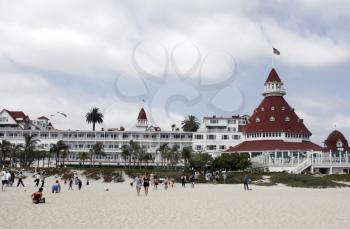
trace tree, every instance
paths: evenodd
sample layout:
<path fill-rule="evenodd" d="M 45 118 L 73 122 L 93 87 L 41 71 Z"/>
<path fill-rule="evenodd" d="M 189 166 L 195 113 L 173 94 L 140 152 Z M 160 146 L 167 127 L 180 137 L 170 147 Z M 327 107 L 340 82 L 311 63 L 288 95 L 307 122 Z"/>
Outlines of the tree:
<path fill-rule="evenodd" d="M 170 162 L 171 166 L 173 166 L 177 164 L 178 164 L 180 157 L 180 153 L 178 152 L 179 146 L 177 145 L 173 145 L 171 149 L 170 149 L 168 153 L 169 157 L 168 155 L 168 159 Z"/>
<path fill-rule="evenodd" d="M 25 166 L 30 166 L 30 164 L 32 164 L 35 158 L 35 154 L 34 150 L 36 147 L 36 145 L 41 141 L 38 139 L 36 139 L 34 135 L 24 135 L 24 148 L 23 152 L 24 154 L 24 158 L 22 158 L 22 164 Z"/>
<path fill-rule="evenodd" d="M 189 162 L 190 162 L 191 167 L 195 169 L 203 169 L 210 166 L 213 160 L 213 159 L 211 155 L 207 153 L 196 153 L 198 154 L 193 154 Z"/>
<path fill-rule="evenodd" d="M 95 155 L 106 155 L 104 151 L 104 147 L 102 143 L 100 142 L 98 142 L 94 145 L 93 145 L 89 152 L 90 154 L 91 159 L 90 164 L 92 167 L 95 163 Z"/>
<path fill-rule="evenodd" d="M 93 131 L 95 131 L 95 125 L 96 123 L 100 124 L 103 123 L 103 119 L 104 115 L 99 111 L 99 108 L 95 107 L 91 109 L 86 115 L 86 120 L 88 124 L 92 123 L 93 125 Z"/>
<path fill-rule="evenodd" d="M 6 157 L 10 156 L 11 152 L 11 148 L 12 146 L 10 142 L 5 140 L 3 140 L 0 144 L 0 155 L 1 153 L 0 163 L 1 167 L 4 165 Z"/>
<path fill-rule="evenodd" d="M 64 158 L 68 155 L 69 151 L 69 146 L 65 144 L 62 140 L 61 140 L 54 144 L 52 145 L 50 149 L 50 154 L 54 154 L 56 159 L 56 168 L 58 165 L 59 159 L 63 156 L 62 158 Z M 64 165 L 64 160 L 63 163 Z"/>
<path fill-rule="evenodd" d="M 248 155 L 236 153 L 225 153 L 215 159 L 213 163 L 213 167 L 215 167 L 217 169 L 222 169 L 235 171 L 237 170 L 241 170 L 243 171 L 251 166 L 251 163 Z"/>
<path fill-rule="evenodd" d="M 174 131 L 176 127 L 175 123 L 174 125 L 173 123 L 171 126 L 172 131 Z"/>
<path fill-rule="evenodd" d="M 11 150 L 11 154 L 10 159 L 11 166 L 12 168 L 15 162 L 16 164 L 19 159 L 21 154 L 22 154 L 23 146 L 19 144 L 12 144 Z"/>
<path fill-rule="evenodd" d="M 131 157 L 133 161 L 134 167 L 136 163 L 136 160 L 138 159 L 141 152 L 141 148 L 138 142 L 136 142 L 132 140 L 130 140 L 129 143 Z"/>
<path fill-rule="evenodd" d="M 181 155 L 184 161 L 185 170 L 186 169 L 187 169 L 190 158 L 191 160 L 192 154 L 192 148 L 190 147 L 184 147 L 182 150 Z"/>
<path fill-rule="evenodd" d="M 183 131 L 195 132 L 199 129 L 200 125 L 200 123 L 196 117 L 192 115 L 189 115 L 182 123 L 182 127 Z"/>
<path fill-rule="evenodd" d="M 164 168 L 164 161 L 166 158 L 168 154 L 168 152 L 170 149 L 168 145 L 168 143 L 162 143 L 158 149 L 157 151 L 159 151 L 161 156 L 162 165 Z"/>
<path fill-rule="evenodd" d="M 125 167 L 128 159 L 129 159 L 129 168 L 131 164 L 131 154 L 130 147 L 127 145 L 123 145 L 121 155 L 121 157 L 124 159 Z"/>
<path fill-rule="evenodd" d="M 80 162 L 81 160 L 84 167 L 85 164 L 85 159 L 86 161 L 89 157 L 89 153 L 87 152 L 80 152 L 78 155 Z"/>

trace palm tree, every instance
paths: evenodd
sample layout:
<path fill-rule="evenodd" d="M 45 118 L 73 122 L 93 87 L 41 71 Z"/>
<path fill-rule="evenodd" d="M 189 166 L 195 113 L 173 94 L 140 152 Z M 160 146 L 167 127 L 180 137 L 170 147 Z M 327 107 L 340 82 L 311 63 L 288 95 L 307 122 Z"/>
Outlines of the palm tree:
<path fill-rule="evenodd" d="M 126 145 L 123 145 L 122 149 L 121 156 L 124 160 L 125 166 L 126 168 L 126 162 L 128 158 L 129 160 L 129 168 L 131 164 L 131 156 L 130 147 Z"/>
<path fill-rule="evenodd" d="M 86 161 L 89 157 L 89 153 L 87 152 L 80 152 L 78 156 L 79 156 L 79 160 L 81 160 L 84 167 L 85 163 L 85 159 Z"/>
<path fill-rule="evenodd" d="M 36 146 L 40 141 L 39 139 L 36 139 L 34 135 L 24 135 L 24 162 L 24 166 L 29 166 L 32 162 L 33 158 L 34 159 L 32 154 Z M 29 158 L 30 160 L 30 161 L 28 160 Z"/>
<path fill-rule="evenodd" d="M 103 123 L 103 119 L 104 115 L 99 111 L 99 108 L 95 107 L 91 109 L 86 115 L 86 120 L 88 124 L 92 123 L 93 125 L 93 131 L 95 131 L 95 125 L 96 123 L 100 124 Z"/>
<path fill-rule="evenodd" d="M 164 161 L 166 158 L 168 154 L 168 152 L 170 149 L 168 145 L 168 143 L 163 143 L 163 145 L 162 143 L 158 149 L 159 153 L 160 152 L 162 163 L 162 167 L 164 167 Z"/>
<path fill-rule="evenodd" d="M 174 131 L 176 127 L 175 123 L 174 125 L 173 123 L 171 126 L 172 131 Z"/>
<path fill-rule="evenodd" d="M 94 145 L 93 145 L 89 152 L 90 154 L 91 159 L 90 164 L 90 166 L 93 166 L 95 163 L 95 155 L 105 155 L 104 149 L 103 149 L 104 147 L 102 143 L 100 142 L 98 142 Z"/>
<path fill-rule="evenodd" d="M 10 156 L 11 152 L 11 148 L 12 146 L 10 142 L 5 140 L 3 140 L 0 144 L 0 150 L 1 156 L 0 161 L 0 165 L 3 166 L 5 162 L 5 158 L 8 156 Z"/>
<path fill-rule="evenodd" d="M 11 163 L 11 167 L 13 167 L 14 162 L 17 162 L 17 159 L 19 159 L 23 149 L 23 146 L 19 144 L 12 144 L 11 151 L 11 160 L 10 158 Z"/>
<path fill-rule="evenodd" d="M 58 165 L 59 157 L 60 159 L 62 155 L 64 159 L 69 152 L 69 146 L 61 140 L 54 144 L 52 145 L 50 149 L 50 154 L 54 154 L 56 159 L 56 168 Z M 63 163 L 64 165 L 64 160 Z"/>
<path fill-rule="evenodd" d="M 178 153 L 179 146 L 177 145 L 173 145 L 171 149 L 168 154 L 168 159 L 170 162 L 171 166 L 173 166 L 177 164 L 179 160 L 180 156 L 179 151 Z"/>
<path fill-rule="evenodd" d="M 141 154 L 141 148 L 138 142 L 136 142 L 132 140 L 129 141 L 129 143 L 131 156 L 131 158 L 132 156 L 134 167 L 136 163 L 136 159 L 138 159 L 140 154 Z"/>
<path fill-rule="evenodd" d="M 190 147 L 184 147 L 182 150 L 181 155 L 184 160 L 184 165 L 186 170 L 188 165 L 190 158 L 191 160 L 192 154 L 192 148 Z"/>
<path fill-rule="evenodd" d="M 199 129 L 200 125 L 200 123 L 196 117 L 192 115 L 189 115 L 182 123 L 182 127 L 183 131 L 195 132 Z"/>

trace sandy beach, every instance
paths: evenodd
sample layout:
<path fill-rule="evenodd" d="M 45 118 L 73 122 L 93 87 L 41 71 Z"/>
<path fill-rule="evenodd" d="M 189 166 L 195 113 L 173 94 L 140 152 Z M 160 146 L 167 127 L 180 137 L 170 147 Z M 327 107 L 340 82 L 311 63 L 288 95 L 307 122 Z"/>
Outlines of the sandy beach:
<path fill-rule="evenodd" d="M 178 184 L 166 192 L 162 186 L 156 191 L 150 190 L 149 196 L 145 197 L 143 192 L 140 197 L 136 197 L 136 191 L 130 187 L 129 182 L 109 184 L 93 181 L 90 186 L 83 185 L 82 191 L 78 191 L 76 185 L 73 191 L 68 191 L 68 185 L 62 185 L 62 192 L 58 194 L 49 193 L 53 178 L 49 178 L 46 182 L 44 193 L 48 203 L 36 205 L 31 203 L 30 194 L 36 190 L 32 179 L 26 179 L 25 184 L 31 187 L 21 188 L 11 187 L 0 193 L 0 228 L 4 229 L 27 228 L 82 228 L 86 229 L 93 228 L 105 229 L 110 228 L 169 228 L 186 228 L 190 229 L 201 228 L 260 228 L 264 229 L 285 228 L 326 228 L 348 228 L 350 223 L 348 215 L 350 208 L 350 188 L 336 189 L 308 189 L 290 188 L 282 186 L 270 187 L 263 187 L 251 186 L 253 190 L 246 193 L 241 185 L 222 185 L 200 184 L 193 189 L 188 186 L 184 189 Z M 108 187 L 109 191 L 105 191 Z"/>

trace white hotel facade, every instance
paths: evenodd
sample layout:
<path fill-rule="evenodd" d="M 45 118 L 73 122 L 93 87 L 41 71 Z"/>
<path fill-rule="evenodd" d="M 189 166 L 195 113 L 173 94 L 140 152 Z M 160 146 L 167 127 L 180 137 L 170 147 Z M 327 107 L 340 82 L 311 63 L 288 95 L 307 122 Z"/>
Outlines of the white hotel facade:
<path fill-rule="evenodd" d="M 103 144 L 106 156 L 102 156 L 96 155 L 96 162 L 111 164 L 122 165 L 124 161 L 121 155 L 123 145 L 127 145 L 132 140 L 139 143 L 141 147 L 149 153 L 152 153 L 155 159 L 155 163 L 160 163 L 161 159 L 158 150 L 161 144 L 168 143 L 169 148 L 176 144 L 181 151 L 184 147 L 190 147 L 196 152 L 206 152 L 210 154 L 214 157 L 218 156 L 231 146 L 241 143 L 243 137 L 241 129 L 247 123 L 247 116 L 218 117 L 214 116 L 210 117 L 204 117 L 200 128 L 197 132 L 171 131 L 164 131 L 159 128 L 148 125 L 147 115 L 142 107 L 137 118 L 135 128 L 123 130 L 112 129 L 92 131 L 88 130 L 59 130 L 55 129 L 46 117 L 40 117 L 35 120 L 31 120 L 28 116 L 21 111 L 10 111 L 3 109 L 0 113 L 0 140 L 6 140 L 15 144 L 24 144 L 24 135 L 33 135 L 40 140 L 37 149 L 49 151 L 51 146 L 61 140 L 65 142 L 69 147 L 69 154 L 64 163 L 73 163 L 75 164 L 80 162 L 78 154 L 81 152 L 88 152 L 95 144 L 99 142 Z"/>

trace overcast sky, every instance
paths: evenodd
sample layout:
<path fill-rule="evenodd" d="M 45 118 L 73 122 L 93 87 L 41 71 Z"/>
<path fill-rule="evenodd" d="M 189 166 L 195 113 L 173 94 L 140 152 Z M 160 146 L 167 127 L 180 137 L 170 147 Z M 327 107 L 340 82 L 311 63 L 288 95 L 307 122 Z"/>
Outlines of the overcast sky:
<path fill-rule="evenodd" d="M 101 127 L 109 128 L 123 126 L 130 128 L 134 125 L 139 109 L 144 106 L 153 124 L 169 130 L 172 123 L 179 124 L 185 115 L 193 114 L 200 118 L 213 115 L 222 116 L 237 114 L 249 114 L 259 105 L 264 82 L 273 64 L 284 82 L 287 90 L 286 99 L 308 126 L 316 142 L 321 143 L 335 127 L 350 137 L 349 73 L 350 69 L 350 1 L 343 0 L 273 1 L 214 1 L 210 0 L 146 1 L 94 1 L 80 0 L 34 1 L 0 0 L 0 107 L 12 110 L 22 110 L 32 118 L 44 115 L 52 119 L 53 124 L 60 129 L 91 129 L 85 122 L 85 113 L 92 107 L 97 106 L 104 112 L 105 122 Z M 272 45 L 282 53 L 272 59 Z M 68 114 L 67 118 L 57 115 L 57 111 Z"/>

